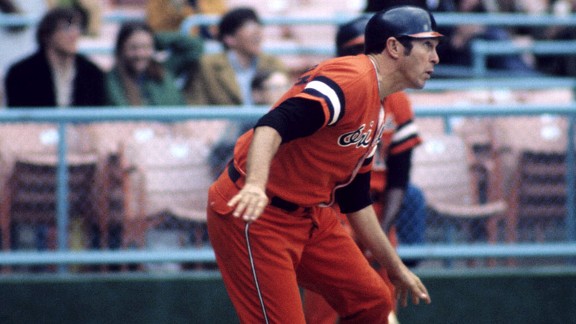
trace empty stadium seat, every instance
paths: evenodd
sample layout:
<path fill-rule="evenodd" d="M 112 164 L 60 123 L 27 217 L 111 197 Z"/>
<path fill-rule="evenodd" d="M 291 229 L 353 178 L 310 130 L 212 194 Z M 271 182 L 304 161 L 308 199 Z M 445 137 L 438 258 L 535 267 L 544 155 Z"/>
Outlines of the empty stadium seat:
<path fill-rule="evenodd" d="M 489 242 L 495 242 L 497 238 L 496 223 L 498 219 L 506 210 L 506 203 L 502 200 L 490 201 L 483 204 L 479 203 L 474 181 L 471 172 L 465 144 L 462 139 L 454 135 L 435 135 L 424 137 L 424 143 L 414 150 L 411 177 L 414 184 L 423 190 L 429 209 L 447 224 L 445 231 L 445 239 L 450 242 L 455 240 L 455 229 L 460 228 L 466 240 L 474 236 L 469 227 L 473 221 L 480 220 L 486 223 Z"/>

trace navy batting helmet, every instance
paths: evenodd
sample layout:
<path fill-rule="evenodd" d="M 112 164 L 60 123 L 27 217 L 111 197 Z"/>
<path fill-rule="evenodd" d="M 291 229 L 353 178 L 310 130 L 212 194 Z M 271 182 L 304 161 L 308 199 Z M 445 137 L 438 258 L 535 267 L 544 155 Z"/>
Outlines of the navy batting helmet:
<path fill-rule="evenodd" d="M 369 16 L 361 16 L 340 26 L 339 27 L 336 34 L 336 48 L 337 56 L 352 55 L 360 54 L 364 52 L 364 44 L 365 40 L 364 35 L 365 29 L 369 19 Z"/>
<path fill-rule="evenodd" d="M 437 32 L 435 19 L 429 11 L 415 6 L 400 6 L 376 13 L 369 21 L 366 27 L 365 36 L 365 53 L 379 53 L 385 48 L 386 40 L 390 37 L 403 38 L 401 37 L 420 38 L 436 38 L 444 36 Z"/>

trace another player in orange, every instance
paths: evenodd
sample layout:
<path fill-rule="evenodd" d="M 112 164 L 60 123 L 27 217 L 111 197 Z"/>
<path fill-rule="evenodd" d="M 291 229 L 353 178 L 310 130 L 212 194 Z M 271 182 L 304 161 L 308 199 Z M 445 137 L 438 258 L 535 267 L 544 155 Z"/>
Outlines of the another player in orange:
<path fill-rule="evenodd" d="M 242 323 L 305 323 L 299 286 L 321 294 L 338 313 L 342 323 L 385 323 L 394 304 L 392 292 L 369 263 L 340 222 L 340 212 L 345 213 L 359 241 L 370 250 L 374 258 L 386 271 L 402 304 L 407 305 L 410 296 L 413 303 L 430 302 L 429 294 L 419 278 L 403 264 L 381 228 L 370 199 L 370 178 L 374 155 L 391 111 L 385 103 L 389 95 L 407 88 L 422 89 L 439 61 L 436 48 L 442 35 L 437 32 L 433 16 L 422 8 L 402 6 L 375 14 L 368 23 L 366 30 L 365 55 L 349 56 L 328 60 L 304 73 L 295 84 L 254 127 L 240 138 L 236 144 L 234 158 L 226 170 L 210 188 L 208 202 L 208 223 L 209 235 L 227 291 Z"/>
<path fill-rule="evenodd" d="M 379 145 L 378 154 L 376 154 L 371 176 L 371 186 L 372 197 L 374 201 L 373 206 L 383 228 L 387 233 L 392 246 L 397 247 L 397 239 L 393 223 L 402 205 L 405 190 L 408 186 L 412 149 L 421 142 L 416 126 L 413 122 L 414 115 L 407 94 L 403 92 L 397 92 L 386 97 L 385 105 L 390 113 L 386 117 L 386 125 Z M 356 55 L 364 53 L 364 31 L 368 20 L 368 16 L 361 16 L 339 27 L 336 36 L 336 46 L 337 56 Z M 339 315 L 330 306 L 320 294 L 304 290 L 304 309 L 307 322 L 318 324 L 336 324 Z M 383 278 L 392 290 L 393 288 L 384 270 L 378 269 Z M 349 227 L 345 216 L 343 217 L 344 226 Z M 368 254 L 369 261 L 374 262 Z"/>

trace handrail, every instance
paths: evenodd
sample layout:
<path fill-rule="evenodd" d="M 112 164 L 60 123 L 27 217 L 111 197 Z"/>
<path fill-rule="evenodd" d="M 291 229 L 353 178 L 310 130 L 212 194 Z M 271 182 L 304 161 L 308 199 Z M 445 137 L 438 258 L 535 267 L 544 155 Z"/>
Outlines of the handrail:
<path fill-rule="evenodd" d="M 436 12 L 434 15 L 439 26 L 451 26 L 467 24 L 510 26 L 530 26 L 534 27 L 555 26 L 571 26 L 576 25 L 576 15 L 557 16 L 552 14 L 540 14 L 536 15 L 520 13 L 455 13 Z M 336 25 L 344 23 L 358 16 L 361 13 L 337 13 L 329 16 L 313 16 L 309 17 L 289 16 L 265 16 L 261 17 L 263 23 L 270 25 L 291 25 L 295 24 L 318 25 Z M 42 15 L 24 14 L 10 14 L 0 13 L 0 26 L 28 26 L 37 24 Z M 185 33 L 193 27 L 203 25 L 216 25 L 220 19 L 220 15 L 200 14 L 188 16 L 182 23 L 181 31 Z M 121 22 L 134 20 L 145 21 L 145 13 L 134 11 L 114 10 L 103 14 L 102 18 L 103 22 Z"/>
<path fill-rule="evenodd" d="M 34 26 L 41 20 L 42 16 L 41 14 L 10 14 L 0 13 L 0 27 L 11 26 Z M 103 14 L 102 19 L 103 22 L 120 23 L 128 21 L 145 21 L 145 15 L 144 13 L 128 11 L 115 10 L 110 12 Z"/>
<path fill-rule="evenodd" d="M 567 88 L 571 89 L 576 88 L 576 79 L 565 77 L 511 77 L 475 78 L 473 79 L 457 78 L 437 79 L 433 79 L 427 81 L 424 89 L 419 91 L 455 90 L 484 89 L 509 89 L 513 90 L 522 89 L 539 89 L 562 88 Z"/>
<path fill-rule="evenodd" d="M 436 21 L 439 26 L 450 26 L 475 24 L 479 25 L 506 26 L 511 27 L 515 26 L 522 27 L 571 26 L 576 25 L 576 15 L 574 14 L 563 16 L 558 16 L 550 14 L 545 14 L 535 15 L 519 13 L 439 13 L 434 13 Z M 262 23 L 266 25 L 339 25 L 349 21 L 360 14 L 355 13 L 338 13 L 328 16 L 321 15 L 308 17 L 290 16 L 267 16 L 261 17 Z M 200 14 L 187 17 L 181 24 L 180 31 L 186 35 L 192 27 L 205 25 L 216 25 L 219 21 L 220 15 L 205 15 Z"/>
<path fill-rule="evenodd" d="M 208 247 L 192 248 L 176 249 L 168 251 L 132 250 L 121 250 L 73 251 L 65 252 L 61 251 L 23 252 L 0 252 L 0 266 L 9 265 L 40 265 L 107 264 L 152 263 L 175 262 L 215 262 L 215 257 L 213 249 Z M 565 257 L 576 257 L 576 243 L 526 243 L 522 244 L 510 244 L 502 245 L 480 244 L 452 245 L 441 244 L 414 246 L 398 246 L 398 254 L 404 259 L 451 259 L 474 258 L 532 258 Z"/>
<path fill-rule="evenodd" d="M 573 55 L 576 51 L 576 41 L 562 41 L 558 40 L 554 41 L 533 41 L 526 44 L 516 44 L 510 41 L 500 41 L 474 40 L 472 44 L 473 70 L 475 76 L 481 76 L 485 74 L 487 70 L 486 61 L 488 56 L 506 55 L 511 54 L 531 53 L 537 55 L 547 54 L 554 55 Z"/>
<path fill-rule="evenodd" d="M 129 107 L 89 107 L 78 109 L 32 109 L 31 108 L 0 110 L 0 122 L 52 122 L 77 123 L 115 121 L 139 121 L 143 120 L 150 121 L 172 122 L 190 119 L 236 119 L 249 120 L 260 116 L 268 110 L 269 106 L 241 106 L 226 105 L 222 106 L 168 106 L 160 108 L 151 106 L 145 106 L 133 108 Z M 417 116 L 426 117 L 459 115 L 457 116 L 482 116 L 486 117 L 550 114 L 565 115 L 569 116 L 576 115 L 576 102 L 564 104 L 488 104 L 451 104 L 428 106 L 430 105 L 415 105 L 414 110 Z"/>

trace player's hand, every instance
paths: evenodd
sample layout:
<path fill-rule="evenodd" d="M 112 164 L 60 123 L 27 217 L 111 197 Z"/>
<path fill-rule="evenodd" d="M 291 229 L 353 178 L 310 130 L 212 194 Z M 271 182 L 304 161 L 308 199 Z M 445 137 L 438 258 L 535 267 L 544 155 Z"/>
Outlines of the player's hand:
<path fill-rule="evenodd" d="M 389 273 L 390 279 L 395 287 L 396 297 L 404 308 L 408 305 L 408 298 L 411 297 L 412 303 L 416 305 L 420 303 L 421 300 L 428 304 L 431 303 L 431 299 L 426 288 L 419 278 L 406 267 L 402 264 L 397 274 Z"/>
<path fill-rule="evenodd" d="M 263 188 L 255 185 L 247 184 L 228 202 L 228 207 L 235 207 L 233 214 L 234 217 L 242 217 L 246 222 L 253 221 L 259 218 L 265 208 L 268 204 L 268 199 Z"/>

